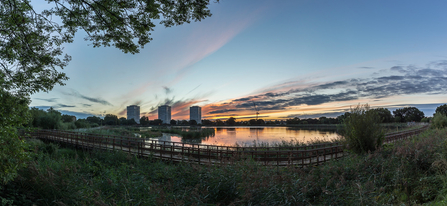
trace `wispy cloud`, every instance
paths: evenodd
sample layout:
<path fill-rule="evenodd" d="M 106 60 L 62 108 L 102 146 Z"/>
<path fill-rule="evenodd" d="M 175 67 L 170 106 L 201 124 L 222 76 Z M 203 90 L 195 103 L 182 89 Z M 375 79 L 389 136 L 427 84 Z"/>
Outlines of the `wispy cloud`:
<path fill-rule="evenodd" d="M 71 107 L 77 107 L 73 105 L 72 105 L 58 104 L 53 107 L 58 108 Z"/>
<path fill-rule="evenodd" d="M 263 113 L 280 112 L 297 110 L 297 107 L 322 105 L 329 103 L 360 101 L 364 99 L 368 99 L 377 100 L 396 96 L 421 94 L 424 95 L 434 95 L 447 94 L 447 61 L 440 61 L 436 62 L 432 62 L 425 66 L 419 67 L 413 65 L 401 66 L 394 66 L 388 69 L 382 70 L 381 75 L 368 78 L 354 78 L 337 81 L 306 84 L 299 84 L 300 81 L 290 81 L 272 86 L 271 89 L 266 88 L 263 92 L 207 106 L 207 115 L 212 115 L 230 113 L 236 113 L 244 115 L 249 111 L 253 109 L 253 101 Z M 321 115 L 322 113 L 315 115 Z"/>
<path fill-rule="evenodd" d="M 44 101 L 49 102 L 57 102 L 57 99 L 59 98 L 51 98 L 47 99 L 41 98 L 35 98 L 35 99 Z"/>
<path fill-rule="evenodd" d="M 98 103 L 104 105 L 108 105 L 113 106 L 112 104 L 107 101 L 100 98 L 96 98 L 90 97 L 83 95 L 78 92 L 74 90 L 73 89 L 70 93 L 68 92 L 61 92 L 64 94 L 70 96 L 72 96 L 87 100 L 91 102 Z"/>

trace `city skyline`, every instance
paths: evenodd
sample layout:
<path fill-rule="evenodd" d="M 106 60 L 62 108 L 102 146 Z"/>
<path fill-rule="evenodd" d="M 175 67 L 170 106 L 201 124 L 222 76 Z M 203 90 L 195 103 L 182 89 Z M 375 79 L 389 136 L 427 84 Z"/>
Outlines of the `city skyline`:
<path fill-rule="evenodd" d="M 157 26 L 152 34 L 153 40 L 138 55 L 125 54 L 114 48 L 94 48 L 82 39 L 86 34 L 78 31 L 73 44 L 65 45 L 65 51 L 74 58 L 64 70 L 70 78 L 64 86 L 55 86 L 53 90 L 47 93 L 42 92 L 31 96 L 31 106 L 44 109 L 52 107 L 66 114 L 74 115 L 80 118 L 110 114 L 125 118 L 127 105 L 140 105 L 142 115 L 156 120 L 158 105 L 172 105 L 172 119 L 188 119 L 189 108 L 194 105 L 201 106 L 203 119 L 224 119 L 232 116 L 238 119 L 255 118 L 254 101 L 259 109 L 259 119 L 284 119 L 296 117 L 334 117 L 349 110 L 351 106 L 368 103 L 373 107 L 382 107 L 392 109 L 413 106 L 417 107 L 428 116 L 432 115 L 436 107 L 445 103 L 447 76 L 446 26 L 447 14 L 441 9 L 447 7 L 447 2 L 387 1 L 362 2 L 352 1 L 335 2 L 331 1 L 247 1 L 223 1 L 209 5 L 213 16 L 202 21 L 169 28 Z"/>

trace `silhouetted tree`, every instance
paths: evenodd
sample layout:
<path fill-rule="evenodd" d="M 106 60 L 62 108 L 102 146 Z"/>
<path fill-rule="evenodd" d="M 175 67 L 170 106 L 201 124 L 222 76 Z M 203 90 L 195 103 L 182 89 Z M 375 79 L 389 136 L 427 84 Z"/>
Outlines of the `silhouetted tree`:
<path fill-rule="evenodd" d="M 95 123 L 99 125 L 101 124 L 101 118 L 99 117 L 94 116 L 90 116 L 86 118 L 87 121 L 92 124 Z"/>
<path fill-rule="evenodd" d="M 223 121 L 218 119 L 217 121 L 216 119 L 216 124 L 217 126 L 221 126 L 224 125 Z"/>
<path fill-rule="evenodd" d="M 415 107 L 405 107 L 401 109 L 396 109 L 393 113 L 395 117 L 395 118 L 399 117 L 401 122 L 412 122 L 410 121 L 420 122 L 425 115 L 424 114 L 424 113 Z"/>
<path fill-rule="evenodd" d="M 236 119 L 234 117 L 230 117 L 226 122 L 228 126 L 229 125 L 232 126 L 236 124 Z"/>
<path fill-rule="evenodd" d="M 106 114 L 106 116 L 104 118 L 105 123 L 108 125 L 118 125 L 118 117 L 116 115 L 110 114 Z"/>
<path fill-rule="evenodd" d="M 443 104 L 445 105 L 438 106 L 436 109 L 435 113 L 439 113 L 444 115 L 447 116 L 447 104 Z"/>
<path fill-rule="evenodd" d="M 66 123 L 69 122 L 74 122 L 74 116 L 65 114 L 64 113 L 61 117 L 62 122 Z"/>
<path fill-rule="evenodd" d="M 209 120 L 205 119 L 202 120 L 202 125 L 213 125 L 213 122 Z"/>
<path fill-rule="evenodd" d="M 286 124 L 290 125 L 295 124 L 300 124 L 300 119 L 297 117 L 296 117 L 292 119 L 287 119 L 286 122 Z"/>
<path fill-rule="evenodd" d="M 189 125 L 197 125 L 197 121 L 195 120 L 190 120 L 189 123 Z"/>
<path fill-rule="evenodd" d="M 140 119 L 140 125 L 148 125 L 149 124 L 149 120 L 148 117 L 144 116 L 143 115 Z"/>
<path fill-rule="evenodd" d="M 381 123 L 389 123 L 394 122 L 394 120 L 393 116 L 389 110 L 385 108 L 374 108 L 376 109 L 371 109 L 367 112 L 376 112 L 379 116 L 381 120 Z"/>
<path fill-rule="evenodd" d="M 177 121 L 173 119 L 170 121 L 171 126 L 172 125 L 177 125 Z"/>
<path fill-rule="evenodd" d="M 153 119 L 153 124 L 156 125 L 162 125 L 163 123 L 164 122 L 160 119 L 155 119 L 154 121 Z"/>

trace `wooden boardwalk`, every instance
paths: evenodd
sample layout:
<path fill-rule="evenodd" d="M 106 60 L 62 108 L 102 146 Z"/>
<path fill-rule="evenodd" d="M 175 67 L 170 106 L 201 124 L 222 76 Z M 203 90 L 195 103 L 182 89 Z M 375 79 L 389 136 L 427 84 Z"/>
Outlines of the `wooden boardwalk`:
<path fill-rule="evenodd" d="M 141 157 L 151 157 L 174 162 L 190 162 L 200 164 L 209 164 L 214 165 L 227 164 L 231 164 L 238 160 L 251 159 L 263 165 L 278 166 L 296 166 L 301 167 L 311 165 L 317 165 L 327 161 L 340 158 L 346 155 L 343 149 L 343 145 L 339 143 L 318 144 L 298 147 L 240 147 L 194 144 L 167 141 L 151 140 L 133 137 L 126 137 L 107 135 L 100 135 L 66 131 L 50 130 L 38 130 L 30 134 L 31 137 L 59 143 L 68 144 L 77 148 L 108 150 L 110 151 L 117 150 Z M 427 126 L 413 130 L 396 133 L 387 134 L 385 138 L 385 143 L 390 143 L 401 140 L 420 133 L 425 130 Z"/>

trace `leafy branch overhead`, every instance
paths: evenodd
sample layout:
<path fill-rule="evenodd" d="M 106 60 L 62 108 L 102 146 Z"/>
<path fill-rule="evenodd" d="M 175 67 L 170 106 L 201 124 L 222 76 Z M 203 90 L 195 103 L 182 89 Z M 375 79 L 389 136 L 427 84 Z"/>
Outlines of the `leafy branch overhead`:
<path fill-rule="evenodd" d="M 29 123 L 28 115 L 29 95 L 41 91 L 50 91 L 56 84 L 63 85 L 68 78 L 60 69 L 66 67 L 72 58 L 63 52 L 63 44 L 72 43 L 76 32 L 80 29 L 87 33 L 86 40 L 91 41 L 94 47 L 103 46 L 114 46 L 126 53 L 138 53 L 140 48 L 151 41 L 150 35 L 155 25 L 154 20 L 167 27 L 201 20 L 212 15 L 208 8 L 209 0 L 46 0 L 49 9 L 39 12 L 34 9 L 30 0 L 0 0 L 0 184 L 10 181 L 17 175 L 17 170 L 23 166 L 27 158 L 24 142 L 20 139 L 16 128 Z"/>
<path fill-rule="evenodd" d="M 63 81 L 68 79 L 65 74 L 57 70 L 59 68 L 63 69 L 72 58 L 63 52 L 62 44 L 73 42 L 73 37 L 79 29 L 84 30 L 87 34 L 84 40 L 91 41 L 94 47 L 103 46 L 113 46 L 127 53 L 135 54 L 153 39 L 150 36 L 155 26 L 155 20 L 166 27 L 197 21 L 212 16 L 208 8 L 209 0 L 81 0 L 46 0 L 50 7 L 40 13 L 34 10 L 30 0 L 1 0 L 0 8 L 0 85 L 8 91 L 28 95 L 40 91 L 50 91 L 55 84 L 64 85 Z M 57 22 L 53 18 L 58 17 L 61 21 Z"/>

